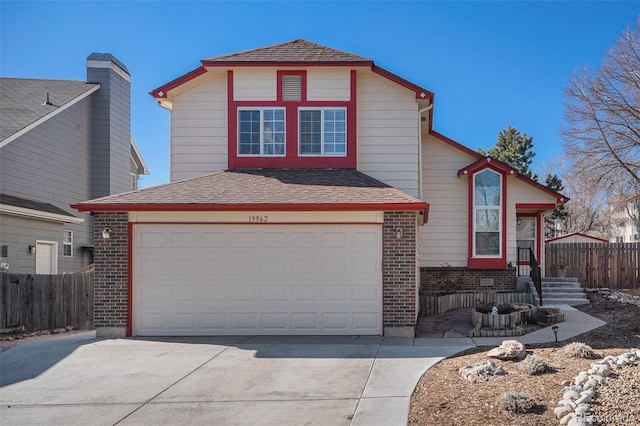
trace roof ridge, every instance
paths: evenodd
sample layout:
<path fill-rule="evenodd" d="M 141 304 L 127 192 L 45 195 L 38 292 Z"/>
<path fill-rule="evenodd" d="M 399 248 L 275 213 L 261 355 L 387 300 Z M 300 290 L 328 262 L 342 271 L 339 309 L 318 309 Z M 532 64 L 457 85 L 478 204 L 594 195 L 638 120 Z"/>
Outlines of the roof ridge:
<path fill-rule="evenodd" d="M 257 59 L 256 55 L 268 55 L 274 56 L 273 61 L 280 62 L 318 62 L 320 54 L 326 56 L 326 60 L 335 61 L 360 62 L 373 62 L 371 59 L 329 47 L 303 39 L 296 39 L 276 44 L 242 51 L 208 58 L 201 60 L 201 62 L 233 62 L 234 59 L 242 62 L 258 60 L 262 62 L 269 61 L 264 59 Z M 281 52 L 284 50 L 299 44 L 300 49 L 312 49 L 315 58 L 309 58 L 303 55 L 301 58 L 297 58 L 289 52 Z M 285 58 L 276 56 L 284 54 Z M 308 51 L 303 53 L 311 53 Z"/>

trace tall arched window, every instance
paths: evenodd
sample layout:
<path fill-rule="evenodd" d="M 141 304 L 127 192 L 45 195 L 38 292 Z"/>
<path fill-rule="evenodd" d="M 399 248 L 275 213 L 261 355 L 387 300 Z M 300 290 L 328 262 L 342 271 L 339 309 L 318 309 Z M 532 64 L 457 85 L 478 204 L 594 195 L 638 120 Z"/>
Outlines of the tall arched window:
<path fill-rule="evenodd" d="M 473 258 L 483 257 L 488 258 L 494 257 L 498 258 L 502 257 L 502 223 L 503 219 L 502 214 L 502 175 L 486 168 L 485 170 L 473 175 Z"/>

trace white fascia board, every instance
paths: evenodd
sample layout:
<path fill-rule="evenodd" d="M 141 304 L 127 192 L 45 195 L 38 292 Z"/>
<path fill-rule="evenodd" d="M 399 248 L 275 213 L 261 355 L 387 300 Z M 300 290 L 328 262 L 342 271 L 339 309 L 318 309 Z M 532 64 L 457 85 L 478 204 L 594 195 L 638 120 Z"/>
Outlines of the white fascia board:
<path fill-rule="evenodd" d="M 133 138 L 130 138 L 131 146 L 133 153 L 131 156 L 133 161 L 136 165 L 137 166 L 139 166 L 138 169 L 142 168 L 143 172 L 139 174 L 148 175 L 150 174 L 145 162 L 136 144 L 135 143 Z"/>
<path fill-rule="evenodd" d="M 113 62 L 110 60 L 86 60 L 86 68 L 92 68 L 109 69 L 115 72 L 119 76 L 125 80 L 126 82 L 131 83 L 131 76 L 125 71 Z"/>
<path fill-rule="evenodd" d="M 44 116 L 12 135 L 0 142 L 0 149 L 19 137 L 60 113 L 74 105 L 99 89 L 101 85 L 95 84 L 97 85 L 81 95 L 58 108 L 50 113 Z"/>
<path fill-rule="evenodd" d="M 70 216 L 53 213 L 30 209 L 4 204 L 0 204 L 0 213 L 24 217 L 27 217 L 57 222 L 80 224 L 84 222 L 84 219 L 73 216 Z"/>

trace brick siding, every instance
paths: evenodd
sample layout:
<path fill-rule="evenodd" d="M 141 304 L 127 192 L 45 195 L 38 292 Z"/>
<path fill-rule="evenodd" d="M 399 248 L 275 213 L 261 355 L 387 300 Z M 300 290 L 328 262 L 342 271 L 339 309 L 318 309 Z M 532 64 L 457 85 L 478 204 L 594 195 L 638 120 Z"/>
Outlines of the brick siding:
<path fill-rule="evenodd" d="M 128 327 L 128 313 L 129 293 L 128 289 L 129 277 L 129 263 L 128 248 L 129 244 L 128 213 L 124 212 L 102 212 L 95 213 L 94 224 L 94 262 L 95 266 L 94 301 L 94 319 L 96 328 L 117 328 Z M 102 230 L 106 227 L 112 228 L 113 232 L 110 239 L 102 239 Z"/>
<path fill-rule="evenodd" d="M 416 217 L 414 212 L 384 212 L 383 238 L 383 324 L 385 329 L 399 327 L 409 327 L 414 328 L 416 323 L 416 290 L 417 280 L 416 274 L 417 270 L 416 255 Z M 396 235 L 400 228 L 404 234 L 399 240 Z"/>
<path fill-rule="evenodd" d="M 516 274 L 516 268 L 513 267 L 499 270 L 487 269 L 469 269 L 465 267 L 456 267 L 445 266 L 441 267 L 424 267 L 420 268 L 420 293 L 430 296 L 448 293 L 473 292 L 515 292 L 517 279 Z M 494 279 L 493 286 L 481 286 L 481 279 Z"/>

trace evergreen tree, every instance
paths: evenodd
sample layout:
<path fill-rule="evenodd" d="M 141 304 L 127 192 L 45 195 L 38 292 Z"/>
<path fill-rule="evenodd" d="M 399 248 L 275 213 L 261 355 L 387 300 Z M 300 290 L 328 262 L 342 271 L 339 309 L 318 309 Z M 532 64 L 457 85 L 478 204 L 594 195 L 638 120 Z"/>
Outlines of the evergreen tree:
<path fill-rule="evenodd" d="M 510 126 L 506 129 L 502 130 L 499 134 L 495 147 L 491 148 L 488 153 L 481 149 L 477 150 L 480 154 L 490 156 L 514 168 L 522 175 L 537 181 L 538 179 L 537 175 L 533 174 L 529 167 L 535 154 L 533 151 L 533 138 L 521 133 L 514 128 Z"/>
<path fill-rule="evenodd" d="M 563 204 L 560 206 L 555 208 L 551 214 L 545 216 L 545 236 L 548 238 L 554 238 L 564 233 L 562 229 L 558 230 L 555 224 L 559 221 L 564 222 L 568 215 Z M 547 174 L 545 183 L 547 188 L 560 193 L 565 190 L 561 178 L 554 174 Z"/>

